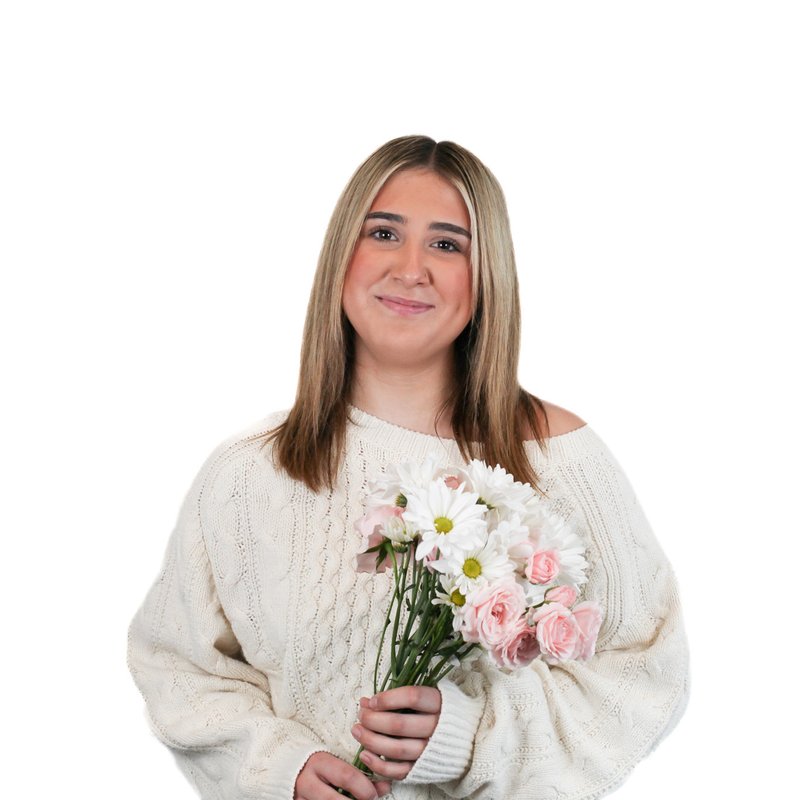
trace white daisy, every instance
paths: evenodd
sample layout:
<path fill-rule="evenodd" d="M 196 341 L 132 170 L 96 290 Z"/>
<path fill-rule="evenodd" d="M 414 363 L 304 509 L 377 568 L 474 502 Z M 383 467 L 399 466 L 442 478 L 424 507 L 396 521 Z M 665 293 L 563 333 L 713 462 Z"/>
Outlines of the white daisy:
<path fill-rule="evenodd" d="M 502 543 L 503 547 L 519 572 L 523 572 L 529 558 L 534 553 L 535 549 L 528 526 L 524 525 L 517 514 L 511 514 L 509 518 L 501 521 L 493 533 Z"/>
<path fill-rule="evenodd" d="M 455 612 L 466 604 L 466 596 L 459 590 L 451 576 L 445 575 L 441 575 L 439 581 L 439 589 L 436 593 L 436 598 L 432 600 L 432 604 L 436 605 L 445 604 L 451 607 Z"/>
<path fill-rule="evenodd" d="M 550 524 L 542 530 L 539 542 L 539 550 L 554 549 L 558 551 L 560 564 L 560 571 L 552 583 L 573 585 L 576 589 L 587 581 L 585 572 L 588 566 L 585 556 L 585 544 L 576 531 L 574 523 L 551 514 Z"/>
<path fill-rule="evenodd" d="M 492 521 L 498 522 L 512 513 L 525 514 L 528 506 L 537 502 L 538 498 L 531 486 L 514 480 L 513 476 L 500 466 L 489 467 L 481 460 L 473 459 L 462 472 L 465 477 L 468 489 L 478 494 L 481 502 L 494 512 Z"/>
<path fill-rule="evenodd" d="M 422 540 L 416 547 L 416 559 L 422 559 L 437 546 L 444 557 L 457 549 L 468 549 L 482 545 L 486 527 L 484 517 L 486 506 L 478 503 L 478 494 L 465 491 L 463 484 L 454 489 L 447 487 L 442 478 L 438 478 L 426 487 L 408 494 L 404 517 L 408 526 L 420 532 Z"/>
<path fill-rule="evenodd" d="M 516 565 L 508 556 L 502 539 L 493 533 L 488 535 L 482 545 L 468 550 L 455 550 L 448 556 L 431 563 L 432 567 L 446 574 L 454 583 L 462 595 L 466 596 L 488 583 L 513 573 Z"/>
<path fill-rule="evenodd" d="M 368 506 L 387 505 L 394 505 L 405 509 L 407 502 L 407 493 L 421 490 L 427 487 L 437 478 L 444 474 L 446 468 L 435 456 L 429 455 L 422 464 L 416 462 L 400 464 L 393 464 L 388 466 L 383 476 L 375 480 L 369 481 L 369 495 L 367 500 Z"/>

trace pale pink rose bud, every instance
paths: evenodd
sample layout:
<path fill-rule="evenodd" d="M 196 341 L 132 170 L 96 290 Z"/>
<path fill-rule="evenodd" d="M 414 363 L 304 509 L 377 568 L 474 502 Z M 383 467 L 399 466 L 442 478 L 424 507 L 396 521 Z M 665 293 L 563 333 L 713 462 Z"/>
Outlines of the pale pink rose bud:
<path fill-rule="evenodd" d="M 495 647 L 489 650 L 489 655 L 497 666 L 515 669 L 529 665 L 540 653 L 540 648 L 536 636 L 535 629 L 531 627 L 523 617 L 518 620 L 514 626 L 510 628 L 507 636 Z"/>
<path fill-rule="evenodd" d="M 535 612 L 533 619 L 536 625 L 536 636 L 542 652 L 558 661 L 572 659 L 580 643 L 581 630 L 575 617 L 569 609 L 559 603 L 547 603 Z"/>
<path fill-rule="evenodd" d="M 378 506 L 370 510 L 355 523 L 356 530 L 361 534 L 362 538 L 356 561 L 356 572 L 376 573 L 377 554 L 365 552 L 370 548 L 378 544 L 384 537 L 381 531 L 384 522 L 391 518 L 402 515 L 402 509 L 392 506 Z M 379 572 L 387 570 L 388 564 L 385 559 Z"/>
<path fill-rule="evenodd" d="M 557 602 L 567 607 L 571 607 L 577 599 L 577 592 L 572 586 L 566 585 L 561 585 L 548 590 L 545 596 L 546 602 Z"/>
<path fill-rule="evenodd" d="M 454 490 L 460 486 L 464 482 L 455 475 L 451 475 L 444 478 L 444 482 L 447 487 Z"/>
<path fill-rule="evenodd" d="M 531 583 L 544 585 L 552 581 L 558 574 L 560 570 L 560 558 L 557 550 L 550 549 L 535 552 L 529 560 L 525 570 L 526 576 Z"/>
<path fill-rule="evenodd" d="M 389 559 L 384 559 L 379 570 L 377 567 L 377 552 L 365 552 L 370 548 L 380 543 L 385 538 L 379 533 L 373 533 L 362 542 L 362 546 L 356 557 L 356 572 L 373 573 L 386 571 L 391 563 Z"/>
<path fill-rule="evenodd" d="M 585 601 L 574 607 L 573 614 L 578 624 L 581 634 L 578 647 L 573 658 L 585 660 L 594 656 L 596 643 L 603 616 L 600 606 L 595 601 Z"/>
<path fill-rule="evenodd" d="M 490 584 L 476 591 L 462 608 L 461 634 L 466 642 L 480 642 L 487 649 L 493 648 L 506 638 L 511 630 L 526 610 L 525 597 L 522 587 L 511 578 Z"/>
<path fill-rule="evenodd" d="M 403 509 L 395 506 L 385 505 L 372 508 L 364 515 L 356 521 L 355 526 L 357 530 L 362 536 L 362 542 L 373 533 L 377 531 L 388 518 L 401 516 Z"/>

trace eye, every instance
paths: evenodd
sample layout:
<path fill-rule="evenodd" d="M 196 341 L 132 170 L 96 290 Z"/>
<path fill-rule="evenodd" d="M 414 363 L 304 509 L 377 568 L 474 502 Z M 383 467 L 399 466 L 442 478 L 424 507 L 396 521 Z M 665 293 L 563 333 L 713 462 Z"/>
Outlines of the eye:
<path fill-rule="evenodd" d="M 441 239 L 436 241 L 434 245 L 436 249 L 442 250 L 445 252 L 461 252 L 461 249 L 458 244 L 454 241 L 450 239 Z"/>
<path fill-rule="evenodd" d="M 378 227 L 372 229 L 367 232 L 367 237 L 382 241 L 393 241 L 397 239 L 396 235 L 391 229 L 384 227 Z"/>

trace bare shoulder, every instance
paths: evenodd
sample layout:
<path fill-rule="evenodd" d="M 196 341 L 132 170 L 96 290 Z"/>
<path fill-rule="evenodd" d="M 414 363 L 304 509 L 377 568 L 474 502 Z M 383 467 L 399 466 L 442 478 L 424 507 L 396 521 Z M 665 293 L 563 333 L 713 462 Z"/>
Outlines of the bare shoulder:
<path fill-rule="evenodd" d="M 574 413 L 570 411 L 545 400 L 542 400 L 546 414 L 550 437 L 557 436 L 571 432 L 587 424 L 584 420 Z"/>

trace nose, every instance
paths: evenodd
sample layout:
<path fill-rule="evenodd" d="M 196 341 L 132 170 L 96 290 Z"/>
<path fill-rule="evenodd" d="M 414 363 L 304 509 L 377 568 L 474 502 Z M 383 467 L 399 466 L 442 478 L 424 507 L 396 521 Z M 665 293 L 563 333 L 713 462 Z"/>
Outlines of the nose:
<path fill-rule="evenodd" d="M 424 254 L 421 248 L 410 243 L 407 244 L 396 252 L 396 258 L 392 267 L 392 277 L 409 287 L 430 282 L 430 276 L 424 261 Z"/>

